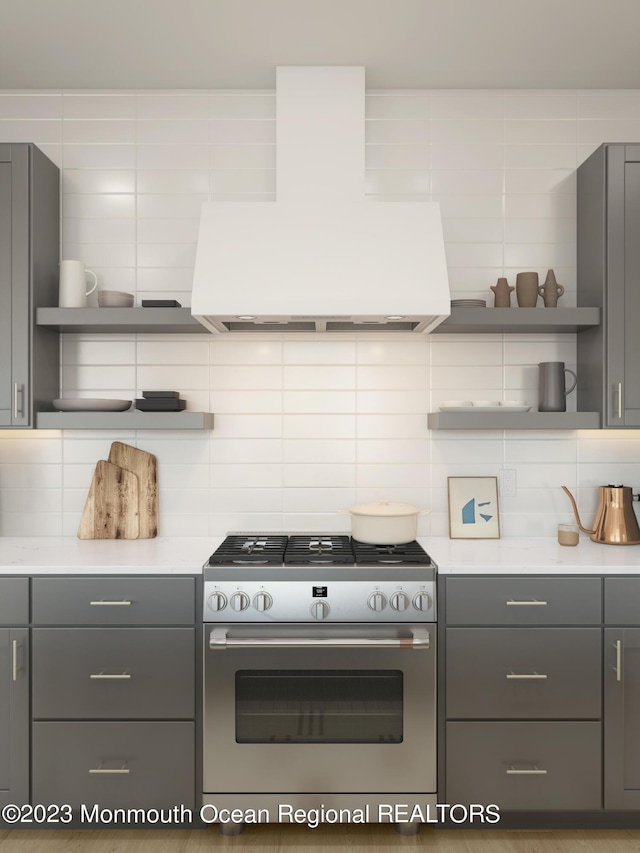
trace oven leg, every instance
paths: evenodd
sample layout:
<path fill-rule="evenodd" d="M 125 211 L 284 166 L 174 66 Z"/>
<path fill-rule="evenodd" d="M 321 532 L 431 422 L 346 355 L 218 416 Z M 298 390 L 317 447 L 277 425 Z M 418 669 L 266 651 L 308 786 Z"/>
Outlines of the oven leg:
<path fill-rule="evenodd" d="M 414 821 L 412 822 L 394 823 L 394 828 L 397 833 L 404 836 L 414 836 L 420 833 L 421 825 L 420 821 Z"/>
<path fill-rule="evenodd" d="M 236 836 L 240 834 L 244 831 L 245 827 L 245 822 L 232 823 L 234 822 L 228 822 L 226 823 L 219 823 L 219 833 L 224 836 Z"/>

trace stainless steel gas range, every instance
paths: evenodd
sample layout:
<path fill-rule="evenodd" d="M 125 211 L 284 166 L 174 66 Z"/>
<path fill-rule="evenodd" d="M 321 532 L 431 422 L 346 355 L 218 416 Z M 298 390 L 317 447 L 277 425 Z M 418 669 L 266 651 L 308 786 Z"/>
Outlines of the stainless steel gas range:
<path fill-rule="evenodd" d="M 417 542 L 393 546 L 366 545 L 342 535 L 230 534 L 204 566 L 204 804 L 216 809 L 267 809 L 276 821 L 281 803 L 303 808 L 367 808 L 370 822 L 390 819 L 381 806 L 408 803 L 436 806 L 436 641 L 435 564 Z"/>

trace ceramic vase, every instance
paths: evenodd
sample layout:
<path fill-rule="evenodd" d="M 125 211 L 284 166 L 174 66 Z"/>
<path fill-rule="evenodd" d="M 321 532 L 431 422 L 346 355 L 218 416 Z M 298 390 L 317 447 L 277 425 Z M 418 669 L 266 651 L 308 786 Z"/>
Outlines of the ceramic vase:
<path fill-rule="evenodd" d="M 537 272 L 522 272 L 517 274 L 516 281 L 516 296 L 519 307 L 535 307 L 539 296 L 539 280 Z"/>
<path fill-rule="evenodd" d="M 502 277 L 497 279 L 497 284 L 489 287 L 494 293 L 494 307 L 496 308 L 511 307 L 510 298 L 511 293 L 515 288 L 508 284 L 507 278 Z"/>
<path fill-rule="evenodd" d="M 545 281 L 544 285 L 539 287 L 539 295 L 542 296 L 545 307 L 557 307 L 558 299 L 565 293 L 565 288 L 557 283 L 553 269 L 549 269 Z"/>

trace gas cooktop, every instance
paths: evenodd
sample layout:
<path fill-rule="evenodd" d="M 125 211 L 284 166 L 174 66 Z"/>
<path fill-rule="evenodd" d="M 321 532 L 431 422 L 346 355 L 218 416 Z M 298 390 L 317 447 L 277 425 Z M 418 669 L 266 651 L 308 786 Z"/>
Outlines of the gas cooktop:
<path fill-rule="evenodd" d="M 228 535 L 206 563 L 204 567 L 227 566 L 302 566 L 323 565 L 327 566 L 386 565 L 417 565 L 434 566 L 433 560 L 417 541 L 401 544 L 371 544 L 360 542 L 344 534 L 277 534 L 233 533 Z"/>
<path fill-rule="evenodd" d="M 372 622 L 435 622 L 435 581 L 436 567 L 429 555 L 416 541 L 397 545 L 379 545 L 362 543 L 344 534 L 295 534 L 234 532 L 228 535 L 204 566 L 204 621 L 209 623 Z"/>

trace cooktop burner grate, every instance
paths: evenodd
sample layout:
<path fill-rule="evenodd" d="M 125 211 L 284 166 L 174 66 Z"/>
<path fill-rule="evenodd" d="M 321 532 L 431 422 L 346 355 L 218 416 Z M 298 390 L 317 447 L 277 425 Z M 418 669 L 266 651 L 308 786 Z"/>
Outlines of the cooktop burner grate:
<path fill-rule="evenodd" d="M 417 541 L 401 544 L 386 545 L 365 543 L 352 539 L 351 543 L 355 554 L 356 562 L 360 564 L 400 564 L 404 565 L 419 564 L 428 564 L 432 562 L 430 556 Z"/>
<path fill-rule="evenodd" d="M 209 558 L 208 565 L 221 565 L 225 564 L 244 565 L 277 565 L 282 564 L 288 539 L 287 535 L 261 534 L 241 534 L 227 536 L 223 542 Z"/>
<path fill-rule="evenodd" d="M 324 564 L 329 565 L 334 564 L 351 565 L 355 564 L 355 558 L 351 545 L 350 537 L 346 535 L 334 535 L 313 534 L 309 535 L 290 535 L 284 558 L 285 564 Z"/>

